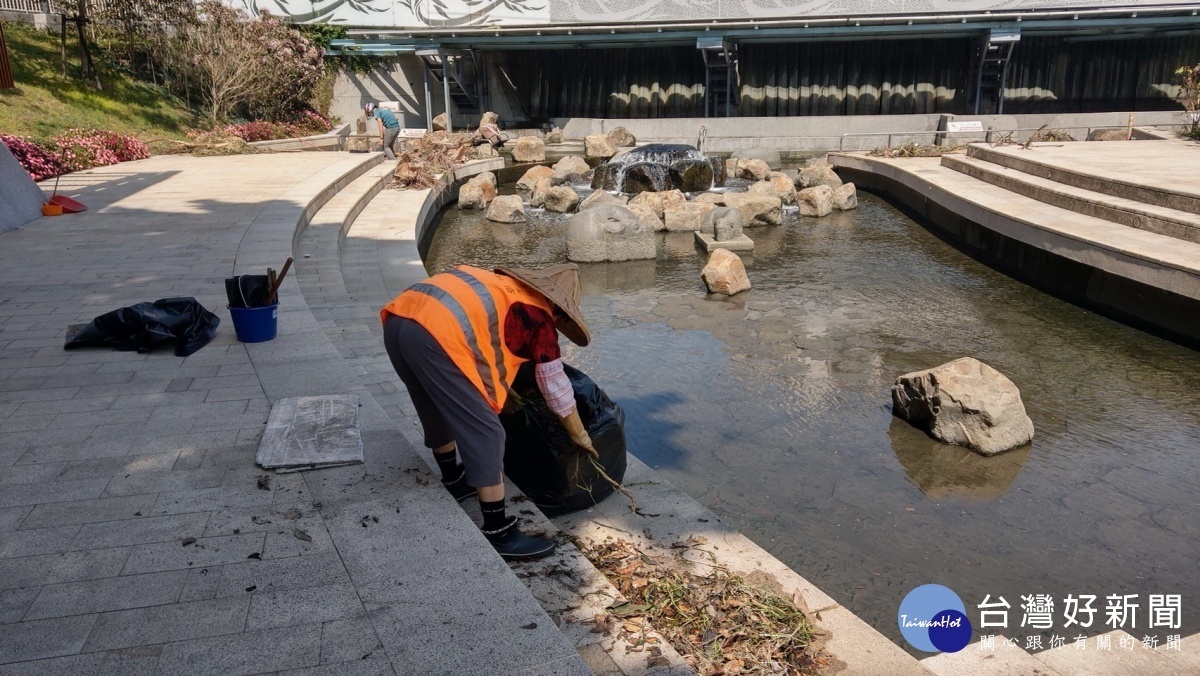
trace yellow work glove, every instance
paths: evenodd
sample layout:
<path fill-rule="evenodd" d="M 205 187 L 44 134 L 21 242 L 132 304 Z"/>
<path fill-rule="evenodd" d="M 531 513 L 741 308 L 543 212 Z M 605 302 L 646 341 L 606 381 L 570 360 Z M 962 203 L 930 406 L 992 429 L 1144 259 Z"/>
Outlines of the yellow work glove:
<path fill-rule="evenodd" d="M 578 410 L 575 410 L 566 417 L 562 419 L 563 424 L 574 443 L 585 451 L 594 459 L 598 459 L 599 456 L 592 443 L 590 437 L 584 427 L 579 415 Z"/>

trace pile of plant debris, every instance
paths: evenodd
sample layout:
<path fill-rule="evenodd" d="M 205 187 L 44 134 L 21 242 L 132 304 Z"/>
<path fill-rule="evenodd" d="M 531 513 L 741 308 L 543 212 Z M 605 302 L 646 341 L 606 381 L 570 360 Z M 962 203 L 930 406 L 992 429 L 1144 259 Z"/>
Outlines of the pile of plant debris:
<path fill-rule="evenodd" d="M 869 152 L 868 155 L 877 157 L 896 158 L 939 157 L 945 154 L 965 152 L 965 146 L 953 143 L 942 145 L 909 143 L 894 147 L 877 148 Z"/>
<path fill-rule="evenodd" d="M 436 131 L 415 139 L 406 140 L 407 150 L 399 154 L 397 166 L 388 187 L 396 189 L 414 189 L 418 190 L 432 188 L 440 184 L 441 176 L 461 165 L 468 159 L 473 146 L 474 134 Z"/>
<path fill-rule="evenodd" d="M 635 646 L 645 645 L 653 652 L 653 637 L 646 636 L 648 627 L 658 631 L 690 665 L 703 675 L 754 673 L 805 675 L 820 673 L 826 662 L 814 645 L 815 630 L 799 606 L 803 604 L 757 585 L 719 565 L 703 576 L 683 571 L 683 562 L 675 567 L 649 557 L 628 541 L 612 538 L 595 545 L 578 543 L 582 552 L 629 600 L 593 618 L 600 632 L 615 626 L 622 637 Z M 703 538 L 695 537 L 672 546 L 679 551 L 707 543 Z"/>
<path fill-rule="evenodd" d="M 265 153 L 273 151 L 251 145 L 240 137 L 218 130 L 198 133 L 191 136 L 190 141 L 181 141 L 173 139 L 157 139 L 147 142 L 155 153 L 166 154 L 189 154 L 197 156 L 220 156 Z"/>

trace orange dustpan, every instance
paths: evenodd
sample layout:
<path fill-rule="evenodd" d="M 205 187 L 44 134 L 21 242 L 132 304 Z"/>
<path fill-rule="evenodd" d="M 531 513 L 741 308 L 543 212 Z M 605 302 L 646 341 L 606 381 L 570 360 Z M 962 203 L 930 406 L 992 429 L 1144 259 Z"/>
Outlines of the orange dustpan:
<path fill-rule="evenodd" d="M 50 198 L 49 202 L 61 206 L 64 213 L 76 213 L 84 211 L 88 208 L 85 205 L 71 198 L 64 196 L 55 195 Z"/>

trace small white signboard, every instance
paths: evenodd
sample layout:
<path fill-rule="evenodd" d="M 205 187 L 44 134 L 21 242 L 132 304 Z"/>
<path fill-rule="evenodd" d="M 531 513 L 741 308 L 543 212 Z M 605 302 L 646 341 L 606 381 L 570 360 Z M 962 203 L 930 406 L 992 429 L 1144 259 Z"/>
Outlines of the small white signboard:
<path fill-rule="evenodd" d="M 952 132 L 968 132 L 983 131 L 983 123 L 979 120 L 974 120 L 972 121 L 963 121 L 959 122 L 953 121 L 949 121 L 947 131 Z"/>

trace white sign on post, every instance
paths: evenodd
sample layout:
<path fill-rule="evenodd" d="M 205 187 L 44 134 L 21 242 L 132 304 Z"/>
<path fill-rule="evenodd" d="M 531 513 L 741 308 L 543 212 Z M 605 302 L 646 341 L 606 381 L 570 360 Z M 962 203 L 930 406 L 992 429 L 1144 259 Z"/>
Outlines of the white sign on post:
<path fill-rule="evenodd" d="M 979 132 L 983 131 L 983 121 L 975 120 L 973 121 L 963 121 L 961 122 L 949 121 L 947 131 L 952 132 Z"/>

